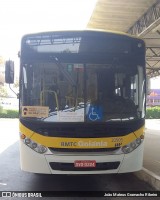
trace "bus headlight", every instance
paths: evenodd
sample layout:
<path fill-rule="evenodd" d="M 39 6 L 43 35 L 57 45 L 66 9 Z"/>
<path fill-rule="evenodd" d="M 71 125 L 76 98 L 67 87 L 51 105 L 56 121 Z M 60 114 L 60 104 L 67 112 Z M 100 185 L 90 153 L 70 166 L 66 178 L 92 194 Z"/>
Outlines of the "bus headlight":
<path fill-rule="evenodd" d="M 123 147 L 122 148 L 123 153 L 125 153 L 126 154 L 131 152 L 131 150 L 129 146 L 127 145 Z"/>
<path fill-rule="evenodd" d="M 121 149 L 124 154 L 130 153 L 131 152 L 137 148 L 142 142 L 143 141 L 143 137 L 139 137 L 141 138 L 138 138 L 132 142 L 122 147 L 122 149 Z"/>
<path fill-rule="evenodd" d="M 29 138 L 25 138 L 24 141 L 25 144 L 28 145 L 32 142 L 31 141 Z"/>
<path fill-rule="evenodd" d="M 47 151 L 47 148 L 45 146 L 41 145 L 39 145 L 39 150 L 38 148 L 39 153 L 43 153 Z"/>
<path fill-rule="evenodd" d="M 141 144 L 141 140 L 142 139 L 138 138 L 136 140 L 137 145 L 140 145 Z"/>
<path fill-rule="evenodd" d="M 23 139 L 24 144 L 25 144 L 33 150 L 37 152 L 38 153 L 42 154 L 46 152 L 47 151 L 47 147 L 46 147 L 35 142 L 29 138 L 25 137 L 24 141 Z"/>
<path fill-rule="evenodd" d="M 38 148 L 36 147 L 39 145 L 36 145 L 38 144 L 33 142 L 32 145 L 32 149 Z"/>

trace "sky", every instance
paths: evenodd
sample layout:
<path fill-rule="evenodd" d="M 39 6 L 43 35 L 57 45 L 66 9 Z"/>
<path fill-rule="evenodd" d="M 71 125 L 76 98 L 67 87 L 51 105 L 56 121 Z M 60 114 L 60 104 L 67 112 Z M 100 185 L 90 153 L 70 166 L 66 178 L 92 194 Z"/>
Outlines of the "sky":
<path fill-rule="evenodd" d="M 151 78 L 151 89 L 160 89 L 160 76 L 153 78 Z"/>
<path fill-rule="evenodd" d="M 84 29 L 87 25 L 92 13 L 96 3 L 96 0 L 0 0 L 0 22 L 1 26 L 0 35 L 0 56 L 2 56 L 6 59 L 10 58 L 11 59 L 15 58 L 20 48 L 20 41 L 22 36 L 29 33 L 58 30 L 73 29 Z"/>
<path fill-rule="evenodd" d="M 30 33 L 59 30 L 74 29 L 85 29 L 90 18 L 97 1 L 98 0 L 0 0 L 0 26 L 1 24 L 0 33 L 0 55 L 6 60 L 10 59 L 14 60 L 16 70 L 18 71 L 19 60 L 17 55 L 20 48 L 20 42 L 23 35 Z M 151 84 L 151 88 L 160 88 L 160 78 L 152 79 Z"/>
<path fill-rule="evenodd" d="M 31 33 L 51 31 L 58 30 L 65 30 L 85 29 L 90 18 L 97 1 L 98 0 L 0 0 L 0 26 L 1 24 L 0 33 L 0 57 L 4 57 L 4 60 L 10 60 L 8 59 L 14 60 L 15 66 L 15 70 L 18 77 L 19 71 L 19 64 L 18 51 L 20 51 L 20 47 L 21 39 L 23 35 Z"/>

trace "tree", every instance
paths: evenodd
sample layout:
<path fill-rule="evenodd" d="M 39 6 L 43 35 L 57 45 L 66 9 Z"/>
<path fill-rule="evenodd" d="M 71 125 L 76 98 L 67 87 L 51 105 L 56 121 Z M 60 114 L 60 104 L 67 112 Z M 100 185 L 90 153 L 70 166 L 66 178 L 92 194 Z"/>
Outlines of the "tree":
<path fill-rule="evenodd" d="M 4 76 L 2 72 L 0 72 L 0 85 L 3 85 L 4 83 Z"/>
<path fill-rule="evenodd" d="M 0 97 L 8 97 L 8 95 L 7 88 L 3 86 L 0 86 Z"/>

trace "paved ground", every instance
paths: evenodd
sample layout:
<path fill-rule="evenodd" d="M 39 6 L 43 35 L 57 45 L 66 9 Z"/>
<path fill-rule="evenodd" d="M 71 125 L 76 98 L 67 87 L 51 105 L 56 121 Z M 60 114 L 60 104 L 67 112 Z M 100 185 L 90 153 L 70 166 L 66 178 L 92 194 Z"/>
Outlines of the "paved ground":
<path fill-rule="evenodd" d="M 160 130 L 160 119 L 146 119 L 145 123 L 146 121 L 146 128 L 150 130 Z"/>
<path fill-rule="evenodd" d="M 144 164 L 143 164 L 146 169 L 148 169 L 156 174 L 160 176 L 160 130 L 154 130 L 154 133 L 153 130 L 151 135 L 151 130 L 147 130 L 146 133 L 145 143 L 144 160 Z"/>
<path fill-rule="evenodd" d="M 160 119 L 153 119 L 149 120 L 146 120 L 145 142 L 144 148 L 144 152 L 143 169 L 140 171 L 135 173 L 136 176 L 142 180 L 145 181 L 155 188 L 155 190 L 156 190 L 160 191 Z"/>
<path fill-rule="evenodd" d="M 19 136 L 19 130 L 18 123 L 18 119 L 0 119 L 0 153 L 1 153 L 7 148 L 11 145 L 15 143 L 17 140 L 18 142 Z"/>

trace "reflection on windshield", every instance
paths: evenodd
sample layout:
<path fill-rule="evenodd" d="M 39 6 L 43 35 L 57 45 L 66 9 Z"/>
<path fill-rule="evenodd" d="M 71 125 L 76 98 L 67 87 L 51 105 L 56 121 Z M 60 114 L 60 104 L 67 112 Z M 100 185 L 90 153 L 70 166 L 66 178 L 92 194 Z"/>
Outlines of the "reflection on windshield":
<path fill-rule="evenodd" d="M 90 122 L 124 120 L 132 120 L 143 116 L 144 105 L 143 104 L 143 98 L 139 98 L 139 95 L 144 96 L 143 72 L 143 68 L 139 66 L 135 66 L 128 70 L 128 66 L 113 66 L 108 64 L 76 63 L 61 63 L 56 56 L 53 63 L 41 63 L 25 64 L 23 67 L 23 76 L 22 97 L 21 101 L 22 107 L 22 117 L 30 117 L 40 119 L 45 121 L 62 122 L 82 122 L 86 121 Z M 138 85 L 141 79 L 141 86 Z M 44 110 L 45 115 L 44 116 L 42 110 Z"/>

